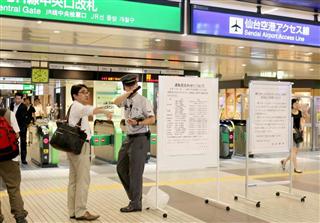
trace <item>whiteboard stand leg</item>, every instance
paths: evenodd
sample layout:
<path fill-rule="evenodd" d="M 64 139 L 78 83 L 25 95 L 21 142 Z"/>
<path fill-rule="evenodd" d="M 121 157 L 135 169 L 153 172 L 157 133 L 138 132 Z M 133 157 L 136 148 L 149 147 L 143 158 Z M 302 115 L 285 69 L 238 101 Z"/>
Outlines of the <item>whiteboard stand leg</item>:
<path fill-rule="evenodd" d="M 300 201 L 301 202 L 305 202 L 306 196 L 302 195 L 295 194 L 284 191 L 278 191 L 277 193 L 276 191 L 276 196 L 285 195 L 283 196 L 289 198 Z"/>
<path fill-rule="evenodd" d="M 250 120 L 248 117 L 247 122 L 247 131 L 246 148 L 246 157 L 245 168 L 246 172 L 245 179 L 245 196 L 239 194 L 235 194 L 234 196 L 234 200 L 236 201 L 240 199 L 238 198 L 241 198 L 251 203 L 255 204 L 255 205 L 258 209 L 261 205 L 261 202 L 259 201 L 253 200 L 248 198 L 249 179 L 249 157 L 250 139 Z"/>
<path fill-rule="evenodd" d="M 163 209 L 158 207 L 157 206 L 154 210 L 160 211 L 162 214 L 163 218 L 167 218 L 168 214 L 166 213 L 168 212 Z M 150 207 L 147 207 L 146 210 L 150 210 Z"/>
<path fill-rule="evenodd" d="M 292 167 L 293 159 L 293 152 L 292 141 L 290 141 L 289 144 L 290 157 L 289 174 L 289 178 L 290 182 L 289 187 L 289 192 L 283 191 L 278 191 L 276 192 L 276 196 L 280 196 L 280 194 L 286 196 L 284 197 L 290 198 L 296 200 L 300 200 L 301 202 L 305 202 L 306 196 L 302 195 L 294 194 L 292 193 L 293 183 L 293 176 L 292 171 L 293 171 Z M 293 117 L 290 123 L 289 129 L 288 138 L 291 139 L 293 134 L 292 125 L 293 127 Z"/>
<path fill-rule="evenodd" d="M 205 198 L 205 204 L 209 204 L 209 202 L 214 206 L 225 209 L 226 211 L 230 211 L 230 207 L 229 204 L 223 203 L 225 202 L 220 201 L 220 170 L 220 164 L 219 157 L 220 155 L 218 151 L 218 160 L 217 175 L 218 173 L 217 180 L 217 190 L 218 198 L 216 199 L 209 198 Z"/>
<path fill-rule="evenodd" d="M 239 198 L 245 199 L 244 200 L 249 202 L 253 204 L 255 204 L 255 205 L 258 209 L 261 205 L 261 202 L 256 200 L 249 199 L 248 197 L 242 195 L 236 194 L 234 195 L 234 199 L 235 201 L 239 200 Z"/>
<path fill-rule="evenodd" d="M 159 174 L 160 170 L 159 172 L 158 162 L 159 154 L 157 153 L 156 169 L 156 210 L 160 211 L 162 214 L 163 218 L 167 218 L 168 214 L 167 211 L 163 210 L 165 209 L 159 208 L 158 202 L 158 198 L 159 182 Z"/>
<path fill-rule="evenodd" d="M 209 198 L 206 198 L 205 201 L 206 204 L 211 204 L 220 208 L 224 208 L 226 211 L 230 211 L 230 207 L 229 204 L 227 204 L 223 202 L 213 199 Z"/>

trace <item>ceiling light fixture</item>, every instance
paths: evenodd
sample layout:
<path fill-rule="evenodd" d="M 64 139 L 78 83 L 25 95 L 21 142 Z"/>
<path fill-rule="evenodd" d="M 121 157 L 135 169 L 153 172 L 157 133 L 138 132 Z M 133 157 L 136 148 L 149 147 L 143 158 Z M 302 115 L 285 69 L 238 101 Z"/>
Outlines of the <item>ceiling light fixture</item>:
<path fill-rule="evenodd" d="M 237 48 L 241 49 L 246 48 L 244 46 L 240 46 Z"/>
<path fill-rule="evenodd" d="M 295 47 L 295 45 L 291 45 L 288 47 L 292 47 L 290 48 Z"/>
<path fill-rule="evenodd" d="M 313 68 L 309 68 L 309 71 L 314 71 L 314 69 Z"/>
<path fill-rule="evenodd" d="M 262 13 L 265 14 L 266 14 L 274 12 L 279 10 L 279 8 L 272 8 L 274 9 L 267 10 Z"/>
<path fill-rule="evenodd" d="M 312 52 L 308 52 L 304 54 L 307 56 L 309 56 L 313 54 Z"/>
<path fill-rule="evenodd" d="M 162 40 L 160 38 L 156 38 L 155 40 L 156 42 L 160 42 Z"/>
<path fill-rule="evenodd" d="M 38 20 L 37 23 L 40 24 L 43 22 L 40 20 Z"/>
<path fill-rule="evenodd" d="M 61 32 L 59 30 L 55 30 L 53 31 L 55 34 L 59 34 Z"/>
<path fill-rule="evenodd" d="M 242 64 L 243 68 L 244 67 L 248 66 L 246 64 Z"/>

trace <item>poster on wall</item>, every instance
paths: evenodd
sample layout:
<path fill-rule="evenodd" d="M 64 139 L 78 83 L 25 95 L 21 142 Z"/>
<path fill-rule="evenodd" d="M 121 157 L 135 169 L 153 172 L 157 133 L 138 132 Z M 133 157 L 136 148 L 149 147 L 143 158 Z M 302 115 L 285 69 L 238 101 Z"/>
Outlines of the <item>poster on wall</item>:
<path fill-rule="evenodd" d="M 158 130 L 158 165 L 163 169 L 183 169 L 198 168 L 210 166 L 215 166 L 217 163 L 217 157 L 219 128 L 218 119 L 219 114 L 218 109 L 218 82 L 214 79 L 175 77 L 160 77 L 159 84 Z"/>
<path fill-rule="evenodd" d="M 289 152 L 292 137 L 291 123 L 291 82 L 253 81 L 249 83 L 249 100 L 250 124 L 249 128 L 250 140 L 250 149 L 254 153 L 264 153 L 285 152 Z"/>

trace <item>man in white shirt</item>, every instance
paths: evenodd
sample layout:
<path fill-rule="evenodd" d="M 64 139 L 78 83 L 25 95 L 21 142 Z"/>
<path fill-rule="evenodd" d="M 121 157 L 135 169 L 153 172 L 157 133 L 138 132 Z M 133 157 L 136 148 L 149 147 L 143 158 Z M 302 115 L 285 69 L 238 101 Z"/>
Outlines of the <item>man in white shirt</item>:
<path fill-rule="evenodd" d="M 6 185 L 10 203 L 11 208 L 11 212 L 15 218 L 17 223 L 27 223 L 26 217 L 28 213 L 24 208 L 24 203 L 22 199 L 20 191 L 21 175 L 19 163 L 19 155 L 13 159 L 5 161 L 0 161 L 0 176 Z M 19 134 L 20 130 L 16 119 L 15 114 L 8 109 L 2 110 L 0 112 L 2 116 L 2 114 L 12 127 L 16 134 L 17 138 L 19 138 Z M 0 223 L 2 223 L 4 219 L 3 215 L 1 213 L 1 199 L 0 202 Z"/>
<path fill-rule="evenodd" d="M 103 108 L 99 108 L 88 105 L 90 92 L 88 90 L 87 86 L 82 84 L 77 85 L 73 85 L 71 89 L 71 94 L 73 102 L 70 108 L 70 112 L 68 121 L 70 125 L 75 126 L 81 119 L 81 129 L 84 130 L 87 135 L 87 140 L 82 147 L 81 154 L 77 155 L 71 153 L 67 153 L 68 158 L 70 162 L 69 171 L 68 200 L 68 206 L 69 214 L 70 218 L 74 218 L 77 220 L 85 220 L 90 221 L 95 220 L 101 216 L 97 215 L 94 215 L 89 212 L 86 207 L 90 180 L 90 144 L 91 132 L 88 119 L 88 116 L 96 114 L 105 114 L 110 120 L 113 113 L 107 111 Z"/>

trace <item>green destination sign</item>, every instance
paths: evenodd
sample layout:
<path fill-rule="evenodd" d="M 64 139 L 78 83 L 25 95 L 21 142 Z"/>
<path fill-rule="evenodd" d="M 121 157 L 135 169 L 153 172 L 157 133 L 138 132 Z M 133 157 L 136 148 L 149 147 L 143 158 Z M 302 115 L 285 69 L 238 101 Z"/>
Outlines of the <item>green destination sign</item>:
<path fill-rule="evenodd" d="M 178 3 L 166 1 L 163 1 L 163 4 L 152 4 L 153 0 L 141 2 L 126 0 L 0 0 L 0 15 L 27 18 L 61 21 L 65 22 L 80 23 L 111 26 L 128 27 L 143 29 L 159 30 L 173 32 L 181 32 L 181 9 Z"/>

